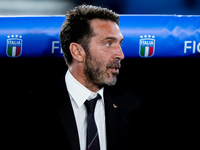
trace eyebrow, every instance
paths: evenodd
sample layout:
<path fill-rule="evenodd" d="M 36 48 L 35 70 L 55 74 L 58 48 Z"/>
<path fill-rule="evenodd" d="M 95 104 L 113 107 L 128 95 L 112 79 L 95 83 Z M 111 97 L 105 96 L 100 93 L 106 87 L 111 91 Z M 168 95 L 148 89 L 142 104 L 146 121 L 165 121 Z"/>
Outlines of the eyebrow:
<path fill-rule="evenodd" d="M 113 37 L 107 37 L 103 39 L 102 42 L 106 41 L 107 40 L 117 41 L 117 38 Z M 122 40 L 121 39 L 120 44 L 124 39 L 123 37 Z"/>

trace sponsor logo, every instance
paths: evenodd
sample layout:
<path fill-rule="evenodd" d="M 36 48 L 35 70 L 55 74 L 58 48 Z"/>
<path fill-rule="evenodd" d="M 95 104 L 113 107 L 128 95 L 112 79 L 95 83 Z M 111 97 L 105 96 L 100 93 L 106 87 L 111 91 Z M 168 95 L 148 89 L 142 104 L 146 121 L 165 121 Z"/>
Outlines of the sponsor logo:
<path fill-rule="evenodd" d="M 148 35 L 143 35 L 145 36 L 140 36 L 139 49 L 139 54 L 140 56 L 145 58 L 152 57 L 154 55 L 155 51 L 155 36 L 153 35 L 154 36 Z"/>
<path fill-rule="evenodd" d="M 22 53 L 22 36 L 20 35 L 8 35 L 7 38 L 7 45 L 6 52 L 7 56 L 12 57 L 19 57 Z"/>

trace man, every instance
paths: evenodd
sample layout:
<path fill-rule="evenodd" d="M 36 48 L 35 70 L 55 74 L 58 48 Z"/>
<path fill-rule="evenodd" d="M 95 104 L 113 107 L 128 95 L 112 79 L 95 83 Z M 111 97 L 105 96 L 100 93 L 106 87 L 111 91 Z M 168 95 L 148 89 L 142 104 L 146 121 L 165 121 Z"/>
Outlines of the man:
<path fill-rule="evenodd" d="M 31 125 L 26 136 L 34 135 L 32 139 L 26 141 L 31 141 L 31 146 L 48 149 L 49 148 L 71 150 L 101 149 L 102 150 L 120 150 L 131 149 L 137 145 L 140 140 L 139 135 L 139 120 L 140 102 L 137 96 L 118 88 L 112 87 L 116 83 L 121 61 L 124 57 L 121 47 L 123 36 L 119 28 L 119 15 L 108 9 L 89 5 L 81 5 L 68 12 L 65 21 L 62 26 L 60 34 L 61 44 L 65 59 L 68 66 L 68 70 L 64 78 L 58 82 L 51 84 L 44 88 L 37 90 L 30 94 L 31 99 L 28 108 L 30 111 L 31 116 L 27 126 Z M 91 102 L 95 97 L 94 112 L 89 112 L 87 102 Z M 95 136 L 90 139 L 91 133 L 95 129 Z M 93 118 L 92 122 L 89 117 Z M 96 98 L 97 94 L 100 97 Z"/>

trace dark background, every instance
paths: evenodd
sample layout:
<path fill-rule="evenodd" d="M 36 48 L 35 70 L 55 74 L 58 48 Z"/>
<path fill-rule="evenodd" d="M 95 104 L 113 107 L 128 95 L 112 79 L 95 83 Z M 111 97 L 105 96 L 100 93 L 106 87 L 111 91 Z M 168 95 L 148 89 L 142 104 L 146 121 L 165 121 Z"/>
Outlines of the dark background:
<path fill-rule="evenodd" d="M 116 87 L 117 86 L 130 91 L 140 96 L 142 101 L 144 114 L 143 123 L 143 129 L 148 132 L 143 137 L 148 139 L 152 145 L 152 147 L 162 145 L 162 147 L 169 147 L 173 145 L 178 147 L 193 146 L 197 143 L 197 139 L 199 131 L 199 87 L 200 83 L 199 76 L 199 67 L 200 59 L 179 58 L 167 59 L 126 59 L 122 61 L 122 66 Z M 28 99 L 23 99 L 24 94 L 29 91 L 43 86 L 60 79 L 66 72 L 67 68 L 64 59 L 60 58 L 20 59 L 13 59 L 1 59 L 0 61 L 2 74 L 1 79 L 1 86 L 3 95 L 1 100 L 3 113 L 3 126 L 5 122 L 6 137 L 10 140 L 19 134 L 21 129 L 23 130 L 23 120 L 20 115 L 27 112 L 21 112 L 26 106 L 23 101 L 28 101 Z"/>

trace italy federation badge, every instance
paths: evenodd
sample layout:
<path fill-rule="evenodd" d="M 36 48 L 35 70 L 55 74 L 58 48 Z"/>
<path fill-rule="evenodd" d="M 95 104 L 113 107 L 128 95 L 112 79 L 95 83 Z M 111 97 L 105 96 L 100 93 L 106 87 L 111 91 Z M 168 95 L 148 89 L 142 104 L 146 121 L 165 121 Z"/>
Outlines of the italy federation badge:
<path fill-rule="evenodd" d="M 155 49 L 155 36 L 147 35 L 143 35 L 145 36 L 140 36 L 140 41 L 139 45 L 140 43 L 139 48 L 140 48 L 139 50 L 139 54 L 140 56 L 145 58 L 152 57 L 154 55 Z"/>
<path fill-rule="evenodd" d="M 21 55 L 22 51 L 22 36 L 20 35 L 21 36 L 17 35 L 8 35 L 7 38 L 7 43 L 6 54 L 10 57 L 19 57 Z"/>

